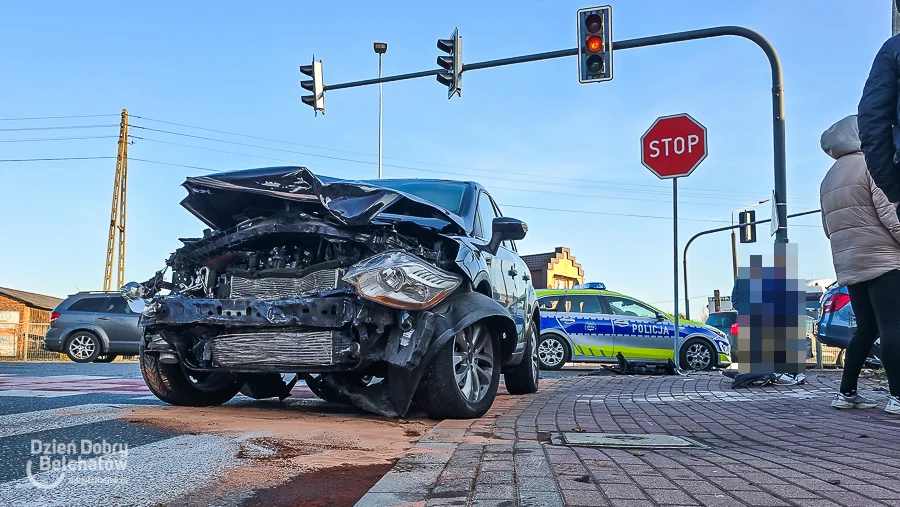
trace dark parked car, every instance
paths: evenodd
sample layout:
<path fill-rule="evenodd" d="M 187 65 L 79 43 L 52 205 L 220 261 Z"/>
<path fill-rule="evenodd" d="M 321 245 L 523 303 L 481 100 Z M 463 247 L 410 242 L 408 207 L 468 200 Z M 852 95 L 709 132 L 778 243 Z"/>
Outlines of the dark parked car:
<path fill-rule="evenodd" d="M 822 296 L 821 314 L 813 329 L 813 333 L 818 341 L 825 345 L 846 349 L 856 327 L 856 322 L 847 288 L 833 283 Z M 873 347 L 870 353 L 869 362 L 870 366 L 881 366 L 880 340 Z"/>
<path fill-rule="evenodd" d="M 166 268 L 145 284 L 128 283 L 123 291 L 141 312 L 145 333 L 141 346 L 140 368 L 151 391 L 162 400 L 175 405 L 211 405 L 224 403 L 240 391 L 254 398 L 286 397 L 292 385 L 281 374 L 298 374 L 322 398 L 352 403 L 366 410 L 389 416 L 405 416 L 414 400 L 433 418 L 469 418 L 483 416 L 495 399 L 502 371 L 507 391 L 516 395 L 538 390 L 537 340 L 540 317 L 527 267 L 516 252 L 515 241 L 524 238 L 528 227 L 521 221 L 503 217 L 487 192 L 478 183 L 441 180 L 396 180 L 350 181 L 316 176 L 304 167 L 284 167 L 240 171 L 186 179 L 187 196 L 180 204 L 210 227 L 200 239 L 189 239 L 168 259 Z M 172 268 L 171 282 L 164 279 L 167 268 Z"/>
<path fill-rule="evenodd" d="M 68 297 L 52 311 L 50 326 L 46 335 L 44 346 L 47 350 L 66 353 L 71 360 L 79 363 L 94 362 L 110 362 L 120 355 L 137 355 L 143 331 L 139 325 L 139 314 L 132 311 L 121 294 L 100 292 L 83 292 Z"/>
<path fill-rule="evenodd" d="M 717 329 L 726 335 L 730 344 L 730 350 L 732 361 L 735 361 L 737 357 L 737 340 L 738 336 L 737 317 L 737 311 L 731 310 L 711 313 L 706 320 L 705 323 Z"/>

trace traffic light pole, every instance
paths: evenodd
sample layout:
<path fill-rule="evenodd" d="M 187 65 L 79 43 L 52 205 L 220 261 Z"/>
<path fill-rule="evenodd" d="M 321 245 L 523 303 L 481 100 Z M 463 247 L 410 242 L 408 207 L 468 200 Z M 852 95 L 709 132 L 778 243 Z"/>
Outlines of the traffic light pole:
<path fill-rule="evenodd" d="M 699 232 L 690 238 L 685 245 L 683 255 L 683 265 L 682 269 L 683 273 L 685 313 L 686 318 L 690 320 L 689 292 L 688 289 L 688 268 L 687 257 L 688 249 L 694 240 L 702 236 L 718 232 L 722 232 L 736 229 L 742 227 L 767 223 L 771 222 L 771 218 L 747 223 L 723 227 Z M 820 212 L 822 210 L 813 210 L 789 215 L 785 218 L 795 218 Z"/>
<path fill-rule="evenodd" d="M 774 187 L 776 199 L 776 210 L 779 226 L 775 234 L 776 242 L 788 243 L 787 212 L 786 152 L 782 72 L 780 60 L 774 47 L 766 38 L 756 31 L 740 26 L 720 26 L 695 30 L 658 35 L 612 42 L 612 52 L 616 51 L 725 36 L 736 36 L 750 40 L 762 49 L 768 59 L 771 68 L 773 137 L 774 155 Z M 463 72 L 540 61 L 578 55 L 578 48 L 567 49 L 467 64 L 463 64 Z M 325 91 L 357 87 L 433 76 L 445 71 L 445 68 L 324 86 Z"/>

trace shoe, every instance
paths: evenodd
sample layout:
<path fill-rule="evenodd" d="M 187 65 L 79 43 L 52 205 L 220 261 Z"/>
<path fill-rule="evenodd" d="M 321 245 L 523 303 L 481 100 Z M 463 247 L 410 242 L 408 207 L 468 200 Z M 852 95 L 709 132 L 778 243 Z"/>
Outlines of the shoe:
<path fill-rule="evenodd" d="M 896 415 L 900 415 L 900 396 L 891 396 L 885 409 L 886 414 L 887 413 Z"/>
<path fill-rule="evenodd" d="M 831 407 L 839 409 L 856 409 L 854 408 L 865 409 L 877 407 L 877 400 L 866 398 L 858 394 L 848 396 L 838 393 L 832 402 Z M 895 409 L 897 414 L 900 414 L 900 398 L 895 402 Z"/>

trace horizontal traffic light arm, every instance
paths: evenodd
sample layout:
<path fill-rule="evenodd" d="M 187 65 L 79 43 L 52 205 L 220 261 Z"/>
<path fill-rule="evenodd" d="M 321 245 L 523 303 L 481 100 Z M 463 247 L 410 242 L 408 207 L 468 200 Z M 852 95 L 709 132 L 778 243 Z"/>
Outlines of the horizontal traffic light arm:
<path fill-rule="evenodd" d="M 767 39 L 756 31 L 740 26 L 723 26 L 617 41 L 613 42 L 613 52 L 617 51 L 671 43 L 725 36 L 736 36 L 746 38 L 757 44 L 766 54 L 772 67 L 773 79 L 773 86 L 781 87 L 781 64 L 775 49 Z M 463 65 L 463 72 L 545 60 L 578 55 L 577 48 L 566 49 L 472 63 Z M 434 76 L 446 70 L 442 69 L 432 70 L 336 84 L 325 85 L 325 91 L 357 87 Z"/>

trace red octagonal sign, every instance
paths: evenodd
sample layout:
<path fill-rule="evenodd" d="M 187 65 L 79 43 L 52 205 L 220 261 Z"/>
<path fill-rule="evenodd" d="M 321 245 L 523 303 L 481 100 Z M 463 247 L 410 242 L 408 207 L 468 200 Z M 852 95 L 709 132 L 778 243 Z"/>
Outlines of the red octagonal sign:
<path fill-rule="evenodd" d="M 660 178 L 664 179 L 688 176 L 707 157 L 707 132 L 705 127 L 689 115 L 685 113 L 676 115 L 658 118 L 641 138 L 642 150 L 641 160 L 644 165 Z"/>

